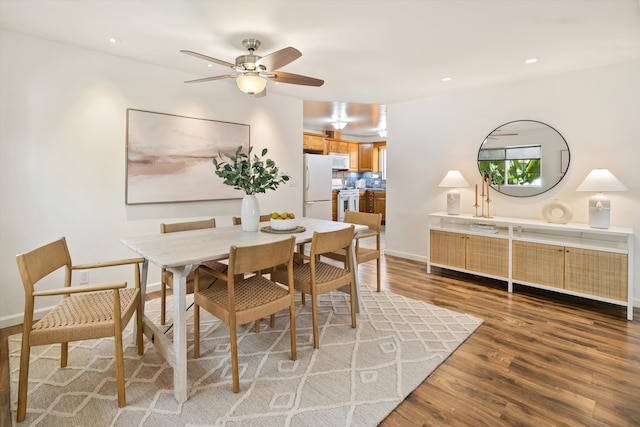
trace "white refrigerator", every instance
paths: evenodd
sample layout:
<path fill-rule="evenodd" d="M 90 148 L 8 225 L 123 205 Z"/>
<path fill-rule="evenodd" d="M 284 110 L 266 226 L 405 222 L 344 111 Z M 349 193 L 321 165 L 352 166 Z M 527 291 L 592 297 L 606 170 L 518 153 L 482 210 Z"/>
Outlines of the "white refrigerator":
<path fill-rule="evenodd" d="M 304 217 L 332 220 L 332 166 L 330 157 L 326 155 L 304 154 L 304 176 L 303 213 Z"/>

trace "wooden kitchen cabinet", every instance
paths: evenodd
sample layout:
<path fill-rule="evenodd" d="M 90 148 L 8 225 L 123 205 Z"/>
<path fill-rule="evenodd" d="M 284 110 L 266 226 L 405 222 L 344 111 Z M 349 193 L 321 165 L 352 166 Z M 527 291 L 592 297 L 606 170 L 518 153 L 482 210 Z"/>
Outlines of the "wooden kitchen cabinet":
<path fill-rule="evenodd" d="M 303 133 L 303 151 L 306 152 L 320 154 L 327 154 L 327 144 L 325 136 L 320 134 Z"/>
<path fill-rule="evenodd" d="M 336 153 L 349 154 L 349 142 L 343 140 L 333 139 L 328 139 L 328 152 L 331 153 Z"/>
<path fill-rule="evenodd" d="M 384 225 L 386 218 L 386 191 L 371 191 L 367 190 L 363 198 L 362 192 L 360 198 L 360 211 L 364 212 L 373 213 L 382 213 L 382 222 Z M 364 199 L 366 203 L 362 203 Z M 365 210 L 363 210 L 363 206 L 365 206 Z"/>
<path fill-rule="evenodd" d="M 386 224 L 386 192 L 382 191 L 373 191 L 373 213 L 382 213 L 382 224 Z"/>
<path fill-rule="evenodd" d="M 338 203 L 337 199 L 338 193 L 337 191 L 332 191 L 332 219 L 333 221 L 337 221 L 338 216 L 337 213 L 337 207 Z"/>
<path fill-rule="evenodd" d="M 361 172 L 369 172 L 373 171 L 373 143 L 358 143 L 358 170 Z"/>
<path fill-rule="evenodd" d="M 367 203 L 367 192 L 365 191 L 360 191 L 359 194 L 359 212 L 368 212 Z"/>
<path fill-rule="evenodd" d="M 349 171 L 358 171 L 358 143 L 348 143 L 349 153 L 350 158 Z"/>
<path fill-rule="evenodd" d="M 502 217 L 498 218 L 476 218 L 469 214 L 461 214 L 455 217 L 442 212 L 429 215 L 429 231 L 427 273 L 431 272 L 432 265 L 444 268 L 506 280 L 509 292 L 513 292 L 513 283 L 581 297 L 627 307 L 627 320 L 633 320 L 633 262 L 633 229 L 626 227 L 592 228 L 585 224 L 552 224 L 540 220 Z M 473 230 L 471 225 L 477 223 L 494 226 L 495 234 Z"/>

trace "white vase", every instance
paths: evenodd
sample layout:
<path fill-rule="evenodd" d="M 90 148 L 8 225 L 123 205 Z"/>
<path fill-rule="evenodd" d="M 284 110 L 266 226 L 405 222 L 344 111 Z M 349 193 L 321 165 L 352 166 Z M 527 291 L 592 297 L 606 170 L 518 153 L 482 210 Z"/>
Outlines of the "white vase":
<path fill-rule="evenodd" d="M 259 226 L 260 214 L 260 210 L 258 201 L 255 195 L 245 195 L 243 198 L 241 208 L 241 217 L 242 227 L 243 231 L 258 231 Z"/>

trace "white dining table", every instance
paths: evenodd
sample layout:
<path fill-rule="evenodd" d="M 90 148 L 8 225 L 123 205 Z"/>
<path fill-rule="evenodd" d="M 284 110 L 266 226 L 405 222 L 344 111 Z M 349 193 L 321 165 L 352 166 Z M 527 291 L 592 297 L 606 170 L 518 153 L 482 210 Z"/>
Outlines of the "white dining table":
<path fill-rule="evenodd" d="M 281 234 L 262 232 L 263 227 L 269 226 L 268 222 L 260 223 L 259 231 L 251 232 L 243 231 L 241 225 L 170 233 L 162 233 L 121 239 L 122 243 L 145 259 L 141 273 L 141 293 L 146 296 L 146 291 L 149 262 L 173 272 L 173 340 L 169 339 L 147 316 L 143 314 L 143 332 L 172 367 L 174 372 L 174 397 L 179 402 L 185 402 L 188 396 L 187 381 L 187 358 L 186 298 L 187 292 L 186 279 L 187 275 L 205 261 L 228 259 L 231 245 L 241 246 L 261 244 L 284 239 L 291 235 L 296 236 L 296 245 L 311 242 L 314 231 L 323 232 L 338 230 L 353 225 L 348 223 L 309 218 L 296 218 L 297 225 L 306 229 L 301 232 Z M 356 309 L 359 313 L 360 307 L 357 295 L 357 273 L 356 276 Z M 365 230 L 366 226 L 355 224 L 355 232 Z M 358 267 L 353 258 L 354 269 Z"/>

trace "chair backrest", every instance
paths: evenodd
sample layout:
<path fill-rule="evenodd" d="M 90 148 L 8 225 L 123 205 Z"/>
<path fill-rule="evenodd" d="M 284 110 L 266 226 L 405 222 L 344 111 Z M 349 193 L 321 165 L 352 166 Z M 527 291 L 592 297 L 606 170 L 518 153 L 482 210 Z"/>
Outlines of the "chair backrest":
<path fill-rule="evenodd" d="M 310 252 L 310 258 L 313 262 L 317 256 L 330 252 L 335 252 L 345 249 L 349 255 L 349 259 L 351 258 L 352 246 L 352 242 L 354 235 L 355 226 L 351 225 L 350 227 L 328 232 L 314 232 Z"/>
<path fill-rule="evenodd" d="M 247 246 L 231 246 L 229 258 L 229 276 L 232 277 L 235 275 L 255 272 L 278 266 L 283 264 L 287 265 L 291 263 L 293 259 L 293 254 L 296 240 L 294 236 L 289 237 L 291 238 L 263 244 Z"/>
<path fill-rule="evenodd" d="M 344 222 L 349 223 L 363 225 L 374 231 L 379 233 L 381 229 L 382 213 L 371 213 L 351 211 L 345 211 Z"/>
<path fill-rule="evenodd" d="M 185 231 L 201 229 L 210 228 L 215 228 L 216 226 L 215 218 L 211 218 L 211 219 L 195 221 L 168 224 L 160 223 L 160 229 L 161 233 L 167 233 Z"/>
<path fill-rule="evenodd" d="M 271 219 L 271 215 L 270 214 L 266 214 L 264 215 L 260 215 L 260 217 L 259 221 L 261 222 L 265 222 L 270 220 Z M 232 221 L 233 225 L 241 225 L 242 221 L 241 217 L 232 217 Z"/>
<path fill-rule="evenodd" d="M 26 296 L 30 297 L 33 293 L 35 284 L 44 277 L 64 266 L 66 270 L 65 286 L 70 286 L 71 276 L 71 260 L 65 238 L 60 239 L 23 254 L 21 254 L 16 257 Z"/>

